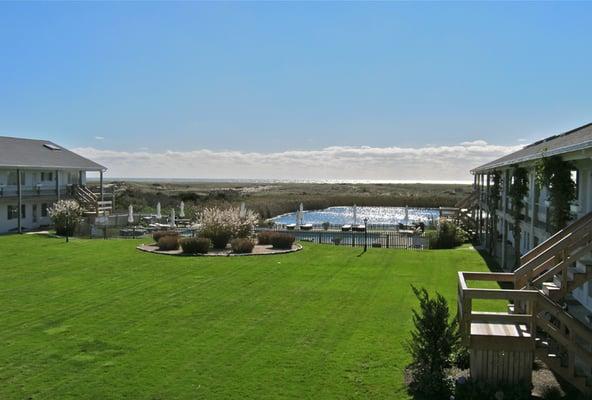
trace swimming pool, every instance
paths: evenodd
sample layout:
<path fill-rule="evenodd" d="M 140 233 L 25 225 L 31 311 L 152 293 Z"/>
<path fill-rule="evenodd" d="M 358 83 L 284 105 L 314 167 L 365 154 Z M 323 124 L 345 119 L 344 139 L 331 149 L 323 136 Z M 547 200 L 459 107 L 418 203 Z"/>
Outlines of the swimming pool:
<path fill-rule="evenodd" d="M 396 225 L 400 223 L 405 223 L 405 207 L 357 207 L 357 217 L 355 223 L 353 217 L 353 207 L 347 206 L 340 206 L 336 207 L 331 207 L 321 210 L 304 211 L 303 216 L 303 223 L 317 225 L 327 222 L 332 225 L 357 224 L 362 224 L 365 217 L 368 218 L 368 225 Z M 421 222 L 428 224 L 436 221 L 439 217 L 439 209 L 435 208 L 409 208 L 408 209 L 408 223 Z M 292 212 L 275 217 L 271 219 L 275 223 L 284 225 L 296 223 L 296 212 Z"/>

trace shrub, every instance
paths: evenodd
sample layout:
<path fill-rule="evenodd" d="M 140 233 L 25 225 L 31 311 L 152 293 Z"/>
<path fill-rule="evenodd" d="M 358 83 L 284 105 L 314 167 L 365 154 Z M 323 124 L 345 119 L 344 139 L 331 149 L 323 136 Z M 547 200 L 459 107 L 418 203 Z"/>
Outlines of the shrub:
<path fill-rule="evenodd" d="M 452 391 L 452 382 L 448 379 L 446 371 L 451 366 L 450 357 L 459 342 L 458 326 L 456 319 L 449 323 L 449 312 L 448 305 L 444 297 L 437 292 L 435 298 L 431 298 L 425 288 L 419 289 L 412 286 L 413 291 L 419 301 L 419 310 L 413 310 L 413 320 L 414 328 L 411 333 L 411 337 L 407 342 L 407 347 L 412 359 L 410 367 L 413 379 L 410 389 L 416 398 L 435 399 L 448 399 Z"/>
<path fill-rule="evenodd" d="M 460 369 L 468 369 L 470 366 L 470 352 L 468 348 L 462 345 L 458 345 L 451 355 L 451 363 L 455 366 Z"/>
<path fill-rule="evenodd" d="M 55 226 L 56 232 L 59 235 L 63 235 L 72 236 L 83 214 L 83 210 L 77 202 L 73 200 L 61 200 L 55 203 L 54 203 L 52 207 L 48 209 L 48 214 Z"/>
<path fill-rule="evenodd" d="M 176 231 L 156 231 L 154 232 L 153 232 L 152 236 L 155 242 L 158 243 L 160 239 L 161 238 L 165 236 L 171 236 L 178 237 L 179 235 L 180 234 Z"/>
<path fill-rule="evenodd" d="M 272 247 L 278 249 L 291 249 L 292 245 L 295 241 L 295 237 L 292 235 L 284 233 L 280 233 L 278 232 L 273 235 L 272 234 L 271 241 Z"/>
<path fill-rule="evenodd" d="M 326 232 L 330 227 L 330 223 L 328 222 L 324 222 L 322 223 L 322 227 Z"/>
<path fill-rule="evenodd" d="M 251 253 L 254 247 L 254 243 L 249 239 L 242 238 L 239 238 L 232 240 L 231 244 L 232 252 L 242 254 L 247 253 Z"/>
<path fill-rule="evenodd" d="M 177 236 L 170 236 L 166 235 L 161 237 L 158 241 L 158 246 L 160 251 L 165 251 L 178 250 L 179 248 L 179 240 Z"/>
<path fill-rule="evenodd" d="M 271 244 L 271 240 L 272 236 L 277 232 L 269 231 L 264 231 L 259 233 L 258 233 L 257 237 L 259 246 L 260 245 L 269 245 Z"/>
<path fill-rule="evenodd" d="M 212 241 L 214 248 L 222 249 L 225 248 L 229 240 L 233 237 L 237 238 L 248 237 L 252 233 L 258 218 L 256 213 L 248 209 L 242 216 L 238 207 L 226 208 L 228 209 L 214 208 L 205 208 L 198 214 L 198 218 L 202 226 L 201 235 L 208 238 Z"/>
<path fill-rule="evenodd" d="M 209 229 L 211 230 L 202 230 L 201 233 L 202 236 L 211 240 L 212 244 L 215 249 L 225 249 L 232 235 L 228 232 L 221 230 L 215 230 Z"/>
<path fill-rule="evenodd" d="M 188 254 L 206 254 L 211 246 L 211 241 L 207 238 L 184 238 L 179 241 L 181 246 L 183 253 Z"/>
<path fill-rule="evenodd" d="M 452 222 L 447 220 L 442 220 L 439 225 L 437 231 L 428 232 L 427 236 L 429 240 L 429 247 L 432 249 L 450 249 L 459 246 L 468 241 L 469 237 L 465 231 Z"/>

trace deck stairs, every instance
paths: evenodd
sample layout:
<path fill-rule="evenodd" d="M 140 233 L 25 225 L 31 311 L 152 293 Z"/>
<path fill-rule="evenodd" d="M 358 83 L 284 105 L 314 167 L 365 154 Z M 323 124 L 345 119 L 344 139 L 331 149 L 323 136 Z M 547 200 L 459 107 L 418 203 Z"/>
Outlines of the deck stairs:
<path fill-rule="evenodd" d="M 520 258 L 520 266 L 512 273 L 471 273 L 459 272 L 459 315 L 464 338 L 469 347 L 475 331 L 475 324 L 503 325 L 522 328 L 529 333 L 536 356 L 547 364 L 550 369 L 582 392 L 588 394 L 592 394 L 592 329 L 569 313 L 569 302 L 565 299 L 570 293 L 592 279 L 592 212 L 577 220 L 542 243 Z M 480 313 L 472 310 L 473 299 L 490 299 L 505 300 L 509 301 L 507 313 Z M 466 281 L 491 281 L 504 282 L 514 289 L 490 289 L 470 288 Z"/>
<path fill-rule="evenodd" d="M 112 209 L 112 201 L 100 200 L 100 194 L 94 193 L 86 185 L 72 185 L 72 196 L 84 209 L 86 214 L 97 215 L 107 215 L 111 213 Z"/>

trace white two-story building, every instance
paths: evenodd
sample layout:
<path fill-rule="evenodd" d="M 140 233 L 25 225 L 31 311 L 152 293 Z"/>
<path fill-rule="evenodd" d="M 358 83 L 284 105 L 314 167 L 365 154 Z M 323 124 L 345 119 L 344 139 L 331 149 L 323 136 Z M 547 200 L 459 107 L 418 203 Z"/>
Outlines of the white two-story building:
<path fill-rule="evenodd" d="M 486 248 L 491 248 L 492 239 L 488 198 L 493 184 L 492 179 L 494 173 L 501 173 L 501 200 L 496 212 L 497 220 L 493 252 L 503 270 L 510 271 L 516 267 L 513 225 L 517 223 L 521 224 L 521 234 L 519 250 L 522 256 L 555 233 L 550 223 L 550 205 L 548 189 L 536 184 L 535 169 L 537 162 L 543 157 L 558 156 L 572 165 L 571 178 L 576 183 L 576 197 L 571 206 L 572 222 L 592 212 L 592 123 L 587 125 L 541 140 L 526 146 L 520 150 L 478 167 L 473 170 L 478 199 L 475 217 L 481 242 Z M 512 202 L 509 193 L 513 170 L 517 165 L 528 170 L 529 191 L 524 200 L 524 213 L 525 217 L 523 221 L 514 221 L 512 214 Z M 589 310 L 590 318 L 592 322 L 592 280 L 573 290 L 572 296 Z M 578 268 L 583 270 L 588 263 L 592 263 L 592 257 L 588 255 L 577 261 Z"/>
<path fill-rule="evenodd" d="M 19 232 L 38 229 L 51 224 L 47 209 L 60 198 L 77 198 L 90 211 L 97 211 L 103 200 L 103 175 L 105 167 L 70 151 L 50 141 L 5 137 L 0 137 L 0 233 Z M 100 173 L 100 193 L 94 194 L 86 188 L 86 174 L 91 171 Z"/>

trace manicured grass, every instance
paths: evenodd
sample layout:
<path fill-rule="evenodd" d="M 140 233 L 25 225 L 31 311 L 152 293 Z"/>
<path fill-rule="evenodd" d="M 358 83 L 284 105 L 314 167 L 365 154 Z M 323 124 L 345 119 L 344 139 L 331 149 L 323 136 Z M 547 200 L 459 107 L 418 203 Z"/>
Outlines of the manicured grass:
<path fill-rule="evenodd" d="M 46 398 L 51 399 L 282 399 L 406 399 L 402 371 L 409 360 L 403 345 L 411 327 L 410 310 L 415 303 L 409 284 L 436 289 L 448 298 L 453 312 L 456 308 L 457 270 L 482 271 L 488 269 L 478 253 L 469 248 L 420 252 L 374 249 L 363 255 L 360 248 L 308 245 L 299 253 L 276 256 L 224 258 L 191 258 L 162 256 L 137 252 L 133 240 L 74 240 L 67 244 L 58 239 L 27 235 L 0 237 L 0 322 L 0 399 Z"/>

